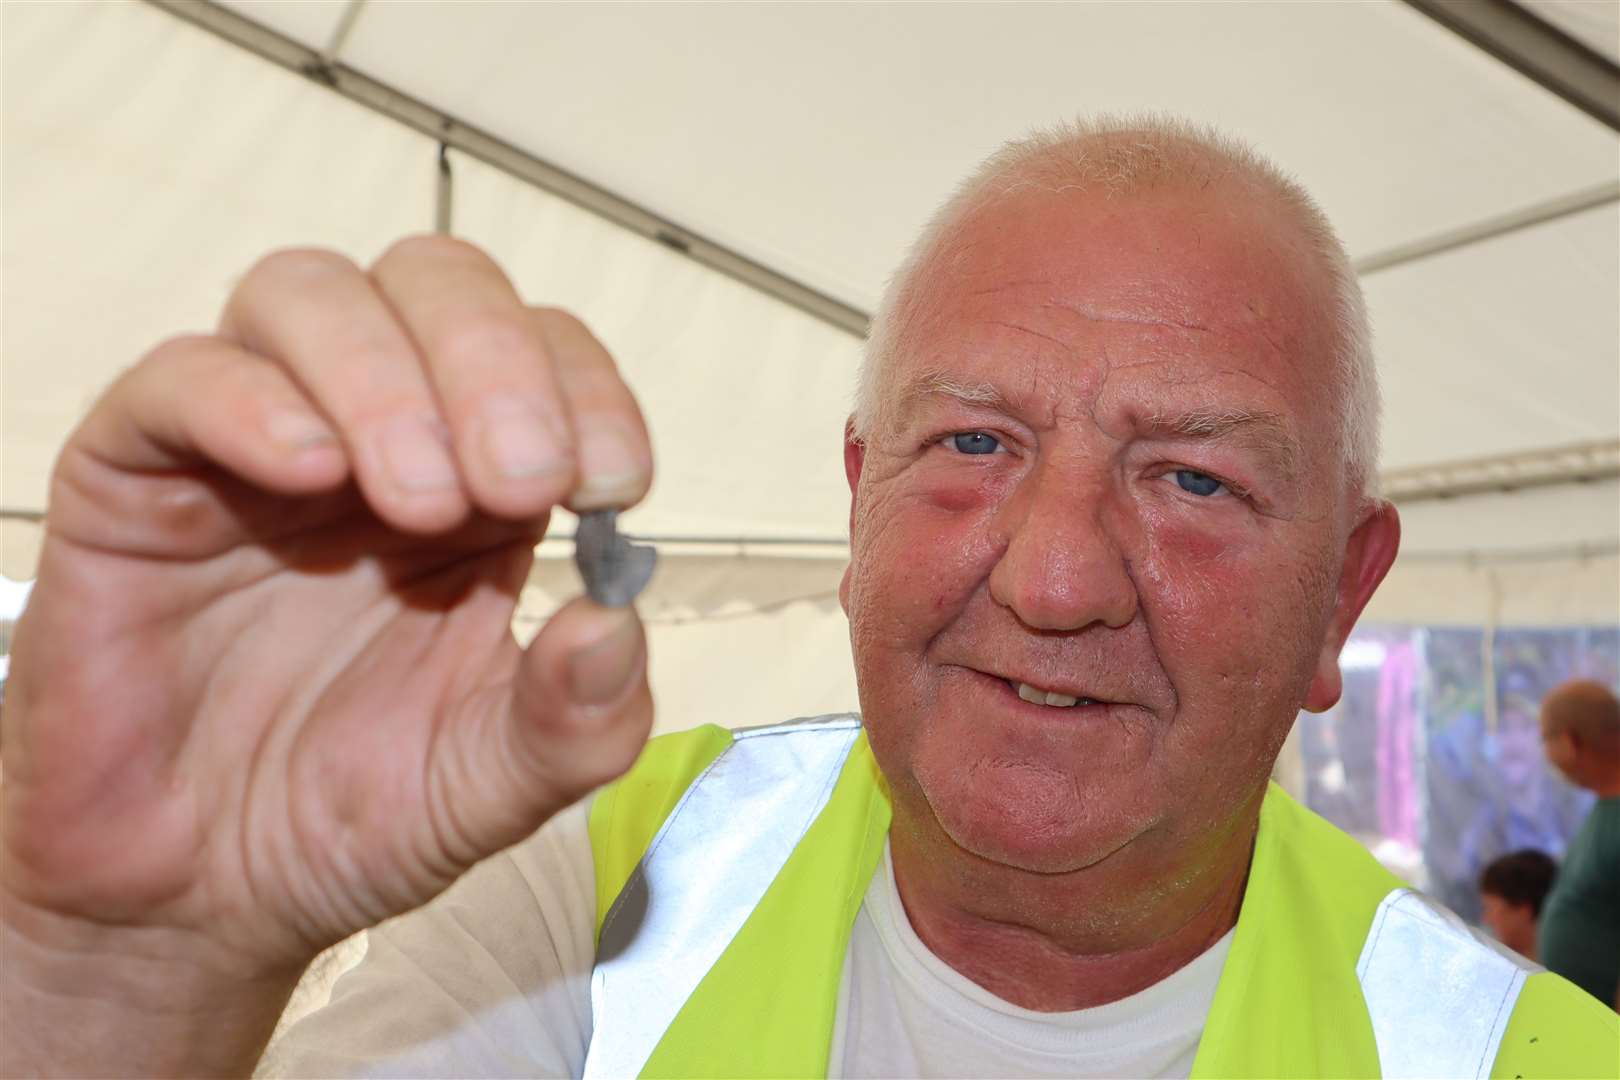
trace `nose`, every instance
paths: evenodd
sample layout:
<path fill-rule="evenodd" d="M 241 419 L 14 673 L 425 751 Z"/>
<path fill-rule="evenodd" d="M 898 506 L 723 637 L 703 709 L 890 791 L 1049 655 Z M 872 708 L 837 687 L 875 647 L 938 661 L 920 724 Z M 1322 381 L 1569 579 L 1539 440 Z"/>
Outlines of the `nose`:
<path fill-rule="evenodd" d="M 1099 477 L 1077 487 L 1073 476 L 1063 477 L 1044 470 L 1027 479 L 1003 510 L 1001 526 L 1006 532 L 1006 548 L 990 575 L 990 596 L 1032 628 L 1059 631 L 1079 630 L 1096 623 L 1119 629 L 1135 619 L 1139 598 L 1121 544 L 1124 522 L 1112 503 L 1109 481 Z"/>

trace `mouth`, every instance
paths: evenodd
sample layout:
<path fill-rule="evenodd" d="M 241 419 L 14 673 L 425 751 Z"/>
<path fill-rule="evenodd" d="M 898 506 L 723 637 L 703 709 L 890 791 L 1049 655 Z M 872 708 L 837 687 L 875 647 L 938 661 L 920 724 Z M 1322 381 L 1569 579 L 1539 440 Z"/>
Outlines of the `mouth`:
<path fill-rule="evenodd" d="M 1068 708 L 1107 704 L 1108 702 L 1086 696 L 1074 695 L 1010 679 L 1002 679 L 1004 683 L 1015 692 L 1020 699 L 1033 704 L 1059 708 Z"/>
<path fill-rule="evenodd" d="M 992 689 L 998 694 L 1006 693 L 1024 703 L 1048 709 L 1105 709 L 1126 703 L 1095 695 L 1094 689 L 1069 680 L 1053 687 L 992 671 L 968 668 L 975 680 L 988 689 Z M 1089 689 L 1093 690 L 1092 694 L 1085 693 Z"/>

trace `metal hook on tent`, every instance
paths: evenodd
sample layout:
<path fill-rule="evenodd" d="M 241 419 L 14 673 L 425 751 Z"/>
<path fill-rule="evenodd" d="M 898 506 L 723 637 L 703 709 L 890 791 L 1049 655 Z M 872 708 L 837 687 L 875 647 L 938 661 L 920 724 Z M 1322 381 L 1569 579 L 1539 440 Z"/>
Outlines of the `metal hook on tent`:
<path fill-rule="evenodd" d="M 449 143 L 441 141 L 439 145 L 437 164 L 436 197 L 434 227 L 435 231 L 446 234 L 451 233 L 453 201 L 453 179 L 451 166 L 448 156 Z"/>

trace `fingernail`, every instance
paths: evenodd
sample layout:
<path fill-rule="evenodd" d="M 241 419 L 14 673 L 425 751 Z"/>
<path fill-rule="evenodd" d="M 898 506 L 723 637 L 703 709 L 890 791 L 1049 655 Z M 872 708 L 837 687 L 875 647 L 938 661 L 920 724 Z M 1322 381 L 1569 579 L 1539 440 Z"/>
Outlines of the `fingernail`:
<path fill-rule="evenodd" d="M 482 431 L 483 449 L 488 463 L 498 474 L 511 479 L 522 479 L 557 470 L 564 464 L 561 446 L 536 413 L 519 405 L 496 405 L 485 410 Z"/>
<path fill-rule="evenodd" d="M 421 492 L 441 490 L 458 486 L 459 478 L 448 452 L 448 442 L 441 425 L 431 423 L 418 416 L 406 415 L 396 417 L 385 424 L 379 436 L 380 455 L 386 469 L 398 487 L 406 491 Z"/>
<path fill-rule="evenodd" d="M 637 621 L 631 608 L 605 609 L 602 619 L 608 626 L 602 636 L 592 643 L 579 647 L 568 657 L 567 670 L 570 694 L 576 703 L 590 705 L 606 703 L 622 695 L 639 668 Z"/>
<path fill-rule="evenodd" d="M 306 449 L 335 442 L 335 435 L 329 427 L 312 414 L 301 410 L 282 408 L 269 413 L 265 420 L 266 432 L 276 441 L 291 449 L 298 450 Z"/>
<path fill-rule="evenodd" d="M 641 494 L 646 484 L 645 468 L 639 455 L 633 449 L 628 433 L 618 421 L 595 421 L 582 417 L 578 423 L 580 481 L 571 501 L 576 509 L 585 510 L 625 506 Z"/>

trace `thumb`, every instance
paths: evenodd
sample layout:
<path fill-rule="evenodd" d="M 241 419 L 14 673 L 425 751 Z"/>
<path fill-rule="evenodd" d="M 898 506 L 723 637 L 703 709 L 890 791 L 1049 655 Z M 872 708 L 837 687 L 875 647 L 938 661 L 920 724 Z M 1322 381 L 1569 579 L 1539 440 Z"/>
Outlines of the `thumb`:
<path fill-rule="evenodd" d="M 444 821 L 453 822 L 452 857 L 468 865 L 529 835 L 555 813 L 630 769 L 650 733 L 654 709 L 646 673 L 646 642 L 642 624 L 633 607 L 604 607 L 580 596 L 553 615 L 520 658 L 510 684 L 492 689 L 475 706 L 471 723 L 451 723 L 443 732 L 452 745 L 436 748 L 432 765 Z"/>

